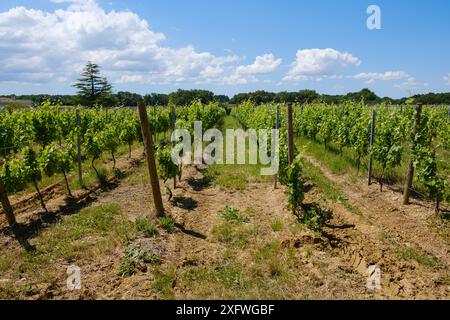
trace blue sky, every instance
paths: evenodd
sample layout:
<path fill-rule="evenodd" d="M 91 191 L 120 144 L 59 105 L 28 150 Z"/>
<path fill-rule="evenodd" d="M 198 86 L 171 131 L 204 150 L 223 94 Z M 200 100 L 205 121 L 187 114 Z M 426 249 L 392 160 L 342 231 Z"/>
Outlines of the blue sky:
<path fill-rule="evenodd" d="M 3 0 L 0 4 L 0 94 L 19 93 L 75 93 L 71 86 L 86 61 L 91 60 L 101 65 L 106 76 L 113 82 L 115 90 L 125 90 L 142 93 L 155 92 L 167 92 L 180 88 L 201 88 L 228 95 L 260 89 L 275 91 L 313 89 L 321 93 L 340 94 L 368 87 L 381 96 L 401 97 L 416 93 L 450 91 L 450 2 L 445 0 L 423 1 L 375 1 L 353 0 L 338 1 L 212 0 L 152 0 L 148 1 L 128 0 L 63 0 L 13 1 Z M 369 30 L 366 25 L 367 15 L 366 10 L 373 3 L 381 8 L 381 30 Z"/>

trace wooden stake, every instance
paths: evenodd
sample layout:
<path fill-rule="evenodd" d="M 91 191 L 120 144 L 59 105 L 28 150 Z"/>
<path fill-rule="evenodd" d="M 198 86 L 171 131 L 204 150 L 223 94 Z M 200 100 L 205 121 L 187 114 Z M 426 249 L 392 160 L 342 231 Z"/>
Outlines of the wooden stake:
<path fill-rule="evenodd" d="M 153 141 L 149 126 L 148 116 L 146 109 L 145 104 L 141 101 L 138 106 L 140 120 L 145 152 L 147 160 L 148 168 L 152 190 L 156 215 L 158 217 L 164 216 L 164 210 L 161 193 L 159 182 L 159 178 L 157 174 L 156 164 L 154 152 L 153 147 Z"/>
<path fill-rule="evenodd" d="M 173 105 L 171 107 L 171 122 L 172 134 L 175 130 L 175 128 L 176 118 L 175 109 Z M 177 187 L 177 179 L 176 175 L 173 179 L 173 188 L 176 189 Z M 172 146 L 175 147 L 175 142 L 174 143 L 173 141 Z M 170 136 L 169 140 L 171 140 L 171 138 Z M 171 137 L 171 133 L 170 135 Z"/>
<path fill-rule="evenodd" d="M 0 177 L 0 201 L 1 203 L 7 218 L 7 220 L 9 224 L 12 228 L 16 225 L 16 220 L 14 214 L 13 209 L 9 201 L 5 186 L 4 185 L 3 181 Z M 0 159 L 0 168 L 2 164 L 2 159 Z"/>
<path fill-rule="evenodd" d="M 411 147 L 411 152 L 408 167 L 406 179 L 404 188 L 403 199 L 403 205 L 405 205 L 409 204 L 410 193 L 413 182 L 414 172 L 414 170 L 413 155 L 412 155 L 416 145 L 415 140 L 420 123 L 421 116 L 422 110 L 422 104 L 418 104 L 416 107 L 416 114 L 413 127 L 413 139 Z"/>
<path fill-rule="evenodd" d="M 279 106 L 277 103 L 276 108 L 276 118 L 275 129 L 279 130 Z M 276 173 L 274 176 L 274 189 L 277 189 L 278 177 Z"/>
<path fill-rule="evenodd" d="M 81 135 L 80 120 L 80 116 L 78 108 L 76 111 L 76 116 L 77 136 L 77 153 L 78 171 L 78 175 L 79 183 L 80 187 L 83 186 L 82 167 L 81 147 Z"/>
<path fill-rule="evenodd" d="M 290 166 L 293 163 L 294 159 L 294 151 L 293 130 L 293 124 L 292 107 L 292 103 L 287 103 L 287 119 L 288 139 L 288 161 Z"/>
<path fill-rule="evenodd" d="M 368 174 L 368 185 L 370 186 L 372 182 L 373 168 L 373 150 L 375 134 L 376 115 L 376 111 L 372 111 L 372 122 L 371 127 L 370 146 L 370 152 Z"/>

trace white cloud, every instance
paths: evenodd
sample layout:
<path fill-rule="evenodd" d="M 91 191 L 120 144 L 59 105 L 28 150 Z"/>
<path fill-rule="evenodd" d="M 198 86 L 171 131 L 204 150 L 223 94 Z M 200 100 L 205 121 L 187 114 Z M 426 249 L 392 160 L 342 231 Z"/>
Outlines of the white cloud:
<path fill-rule="evenodd" d="M 402 83 L 394 85 L 394 89 L 395 88 L 406 91 L 411 92 L 417 89 L 425 88 L 429 86 L 429 84 L 427 83 L 419 83 L 415 77 L 409 77 L 407 80 Z"/>
<path fill-rule="evenodd" d="M 402 71 L 386 71 L 388 72 L 380 73 L 360 73 L 351 77 L 351 78 L 365 80 L 366 85 L 367 84 L 371 84 L 378 80 L 381 81 L 387 81 L 398 80 L 410 77 L 408 74 Z"/>
<path fill-rule="evenodd" d="M 239 66 L 235 71 L 239 74 L 263 74 L 270 73 L 274 71 L 279 67 L 282 62 L 282 59 L 277 59 L 271 54 L 266 54 L 262 56 L 257 56 L 254 63 L 250 65 L 243 66 Z"/>
<path fill-rule="evenodd" d="M 299 81 L 313 79 L 320 79 L 324 76 L 335 76 L 344 68 L 351 66 L 358 66 L 362 63 L 358 58 L 347 52 L 340 52 L 330 48 L 325 49 L 312 49 L 298 50 L 296 56 L 296 61 L 291 66 L 291 68 L 283 79 L 287 81 Z"/>
<path fill-rule="evenodd" d="M 217 67 L 208 66 L 203 70 L 201 71 L 200 75 L 203 77 L 209 78 L 210 77 L 216 77 L 221 75 L 222 73 L 223 75 L 224 69 L 221 67 L 217 66 Z"/>
<path fill-rule="evenodd" d="M 443 80 L 448 84 L 446 85 L 450 85 L 450 72 L 449 74 L 443 77 Z"/>
<path fill-rule="evenodd" d="M 242 85 L 254 83 L 260 82 L 259 81 L 256 77 L 252 75 L 245 77 L 242 76 L 238 74 L 232 74 L 232 75 L 225 77 L 219 81 L 221 84 L 230 85 Z"/>
<path fill-rule="evenodd" d="M 127 83 L 139 83 L 144 81 L 144 76 L 142 75 L 122 75 L 120 79 L 116 82 L 118 83 L 122 83 L 126 84 Z"/>
<path fill-rule="evenodd" d="M 106 76 L 112 81 L 118 83 L 147 83 L 170 84 L 207 78 L 211 81 L 219 82 L 233 75 L 235 68 L 233 64 L 241 59 L 235 55 L 218 56 L 208 52 L 199 52 L 192 46 L 173 48 L 161 45 L 166 38 L 164 34 L 152 30 L 148 22 L 131 11 L 106 11 L 97 4 L 95 0 L 51 0 L 55 3 L 67 4 L 67 8 L 59 9 L 52 12 L 17 7 L 5 12 L 0 12 L 0 82 L 13 81 L 20 83 L 50 83 L 67 79 L 67 83 L 72 83 L 77 77 L 87 61 L 92 61 L 100 65 Z M 224 74 L 228 69 L 229 75 Z"/>

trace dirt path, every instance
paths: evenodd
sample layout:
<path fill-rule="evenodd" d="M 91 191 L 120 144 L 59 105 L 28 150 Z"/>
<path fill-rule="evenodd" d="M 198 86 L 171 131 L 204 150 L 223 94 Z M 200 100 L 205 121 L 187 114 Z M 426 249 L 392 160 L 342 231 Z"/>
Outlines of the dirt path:
<path fill-rule="evenodd" d="M 350 195 L 350 201 L 364 212 L 363 218 L 348 211 L 344 205 L 329 200 L 311 183 L 305 198 L 305 204 L 317 205 L 331 213 L 332 217 L 325 228 L 323 235 L 318 235 L 300 226 L 293 215 L 286 209 L 286 194 L 283 188 L 273 189 L 272 183 L 249 181 L 246 189 L 242 191 L 229 190 L 211 184 L 205 177 L 206 166 L 191 166 L 184 169 L 182 181 L 178 185 L 171 203 L 164 195 L 164 204 L 168 214 L 175 218 L 178 226 L 172 233 L 161 229 L 158 238 L 151 240 L 164 247 L 163 262 L 157 268 L 169 274 L 173 271 L 174 275 L 166 289 L 157 291 L 155 285 L 157 274 L 152 267 L 128 277 L 118 277 L 118 271 L 123 260 L 125 247 L 117 246 L 107 252 L 100 252 L 87 260 L 75 261 L 83 271 L 83 291 L 70 293 L 65 287 L 66 276 L 63 271 L 49 283 L 40 283 L 38 297 L 48 299 L 157 299 L 166 298 L 164 290 L 173 292 L 173 297 L 178 299 L 221 298 L 226 290 L 226 284 L 218 283 L 220 289 L 203 294 L 203 279 L 199 279 L 191 287 L 187 286 L 184 277 L 189 268 L 209 268 L 213 270 L 218 265 L 226 264 L 224 256 L 231 249 L 228 245 L 214 239 L 213 228 L 223 222 L 217 212 L 227 204 L 249 214 L 249 226 L 257 231 L 247 247 L 232 249 L 234 262 L 246 268 L 240 272 L 257 269 L 256 282 L 259 274 L 269 272 L 260 266 L 266 261 L 255 262 L 255 254 L 275 241 L 281 244 L 281 258 L 285 255 L 292 255 L 287 272 L 292 281 L 279 284 L 276 277 L 266 276 L 265 280 L 273 287 L 281 286 L 280 291 L 272 294 L 264 292 L 236 292 L 236 297 L 249 298 L 279 297 L 293 299 L 447 299 L 450 295 L 447 270 L 424 266 L 413 260 L 403 260 L 397 250 L 397 245 L 405 243 L 403 238 L 385 225 L 383 214 L 378 211 L 370 212 L 370 201 L 363 206 Z M 115 188 L 109 191 L 99 191 L 91 205 L 96 206 L 114 203 L 120 205 L 122 215 L 128 220 L 133 221 L 137 218 L 147 218 L 153 209 L 152 198 L 145 166 L 138 167 Z M 367 269 L 371 265 L 379 265 L 382 271 L 381 290 L 370 290 L 366 289 Z M 54 268 L 64 271 L 68 262 L 62 259 L 55 261 Z M 386 229 L 394 235 L 393 243 L 379 236 Z M 285 227 L 276 233 L 272 228 L 273 221 L 281 221 Z M 4 247 L 11 246 L 11 242 L 5 242 Z"/>
<path fill-rule="evenodd" d="M 171 203 L 165 202 L 166 210 L 176 218 L 179 228 L 175 233 L 162 233 L 160 240 L 166 248 L 166 256 L 162 268 L 174 267 L 177 275 L 186 266 L 192 264 L 206 266 L 222 260 L 226 247 L 212 240 L 211 229 L 221 221 L 216 212 L 226 204 L 230 206 L 256 213 L 251 219 L 260 230 L 257 242 L 263 244 L 273 239 L 280 239 L 284 247 L 294 249 L 298 259 L 298 273 L 310 274 L 307 278 L 300 281 L 296 298 L 301 298 L 304 292 L 312 292 L 308 297 L 327 299 L 437 299 L 448 298 L 450 288 L 442 283 L 445 276 L 439 271 L 422 266 L 415 262 L 402 260 L 394 249 L 378 237 L 382 227 L 371 225 L 369 221 L 351 213 L 341 204 L 323 199 L 323 195 L 314 186 L 307 194 L 305 203 L 319 203 L 332 213 L 332 218 L 325 229 L 325 235 L 317 238 L 309 232 L 304 232 L 300 235 L 287 232 L 275 235 L 269 225 L 276 219 L 289 223 L 295 223 L 295 218 L 286 208 L 286 195 L 282 188 L 274 190 L 270 183 L 253 183 L 243 192 L 226 190 L 208 184 L 203 174 L 204 168 L 188 167 L 185 171 L 185 178 L 174 193 L 174 198 Z M 122 253 L 116 251 L 106 263 L 97 265 L 103 272 L 93 272 L 91 283 L 104 283 L 103 288 L 93 287 L 90 291 L 96 298 L 133 299 L 161 297 L 149 289 L 149 285 L 154 279 L 151 273 L 140 274 L 124 279 L 118 278 L 115 273 Z M 152 209 L 151 198 L 146 181 L 134 185 L 124 184 L 98 200 L 98 204 L 105 203 L 119 203 L 124 209 L 126 216 L 130 219 L 141 217 Z M 379 265 L 382 271 L 382 291 L 373 291 L 365 289 L 368 265 Z M 178 275 L 173 281 L 173 288 L 176 298 L 197 298 L 191 290 L 178 286 Z M 251 261 L 251 252 L 242 250 L 236 258 L 242 262 Z M 303 249 L 311 245 L 315 252 L 313 256 L 305 258 Z"/>

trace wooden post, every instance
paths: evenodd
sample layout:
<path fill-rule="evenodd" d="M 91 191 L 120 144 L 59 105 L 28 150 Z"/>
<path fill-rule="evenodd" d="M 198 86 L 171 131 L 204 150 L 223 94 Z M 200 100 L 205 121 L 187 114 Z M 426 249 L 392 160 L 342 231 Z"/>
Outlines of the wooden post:
<path fill-rule="evenodd" d="M 288 139 L 288 161 L 290 166 L 293 163 L 294 159 L 294 151 L 293 130 L 293 126 L 292 107 L 292 103 L 288 103 L 287 106 L 287 119 Z"/>
<path fill-rule="evenodd" d="M 156 217 L 160 217 L 164 216 L 164 210 L 161 193 L 159 182 L 159 178 L 157 174 L 156 164 L 154 152 L 153 147 L 153 141 L 149 126 L 149 122 L 146 108 L 144 103 L 141 101 L 138 105 L 139 114 L 140 118 L 142 134 L 143 138 L 145 152 L 147 160 L 148 167 L 150 178 L 150 180 L 156 213 Z"/>
<path fill-rule="evenodd" d="M 403 205 L 405 205 L 409 204 L 410 193 L 413 181 L 414 173 L 413 153 L 416 146 L 415 138 L 417 134 L 417 132 L 419 128 L 422 110 L 422 104 L 418 104 L 416 107 L 416 114 L 413 127 L 413 139 L 411 147 L 411 151 L 405 183 L 403 197 Z"/>
<path fill-rule="evenodd" d="M 2 179 L 0 177 L 0 201 L 1 203 L 7 218 L 7 220 L 9 224 L 12 228 L 14 228 L 16 224 L 16 220 L 14 214 L 13 209 L 9 201 L 5 186 Z M 2 159 L 0 159 L 0 168 L 2 165 Z"/>
<path fill-rule="evenodd" d="M 175 109 L 172 105 L 171 110 L 171 125 L 172 131 L 175 131 L 175 126 L 176 120 Z"/>
<path fill-rule="evenodd" d="M 275 129 L 278 130 L 279 130 L 279 106 L 277 103 L 276 108 L 276 118 Z M 277 189 L 278 178 L 276 173 L 274 176 L 274 189 Z"/>
<path fill-rule="evenodd" d="M 368 185 L 370 186 L 372 182 L 373 166 L 373 150 L 375 134 L 376 113 L 375 111 L 372 111 L 372 122 L 371 127 L 370 146 L 370 152 L 368 174 Z"/>
<path fill-rule="evenodd" d="M 79 111 L 80 110 L 76 109 L 76 116 L 77 136 L 77 155 L 78 171 L 78 175 L 79 183 L 80 187 L 83 186 L 82 167 L 81 148 L 81 136 L 80 117 Z"/>
<path fill-rule="evenodd" d="M 175 114 L 175 109 L 173 105 L 171 107 L 171 124 L 172 132 L 176 131 L 175 130 L 175 121 L 176 123 Z M 173 188 L 176 189 L 177 187 L 177 177 L 174 177 L 173 180 Z M 172 144 L 173 148 L 175 146 L 175 142 L 173 142 Z"/>

